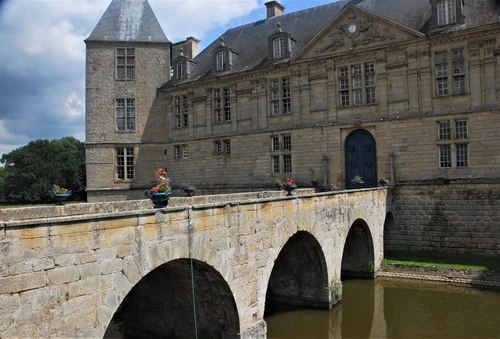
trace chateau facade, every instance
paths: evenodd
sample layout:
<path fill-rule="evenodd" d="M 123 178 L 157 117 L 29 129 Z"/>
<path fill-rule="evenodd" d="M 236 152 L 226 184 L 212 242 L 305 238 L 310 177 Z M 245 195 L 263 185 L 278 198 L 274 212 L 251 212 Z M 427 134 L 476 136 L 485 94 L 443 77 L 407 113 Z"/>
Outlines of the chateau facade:
<path fill-rule="evenodd" d="M 279 2 L 266 2 L 267 18 L 228 30 L 198 54 L 198 39 L 191 37 L 173 44 L 166 38 L 147 1 L 113 0 L 87 41 L 87 138 L 86 142 L 88 199 L 94 201 L 143 198 L 142 192 L 151 185 L 153 170 L 158 167 L 167 167 L 174 191 L 185 183 L 195 185 L 204 193 L 271 188 L 276 178 L 293 177 L 300 187 L 310 186 L 315 179 L 324 190 L 377 186 L 378 179 L 385 178 L 401 192 L 415 185 L 432 195 L 436 192 L 447 192 L 451 185 L 482 192 L 497 202 L 499 188 L 500 154 L 500 4 L 493 0 L 468 1 L 458 0 L 342 0 L 288 14 Z M 500 252 L 500 245 L 493 244 L 491 250 Z M 356 175 L 363 183 L 354 183 Z M 500 232 L 493 237 L 500 242 Z M 434 203 L 441 198 L 429 197 Z"/>

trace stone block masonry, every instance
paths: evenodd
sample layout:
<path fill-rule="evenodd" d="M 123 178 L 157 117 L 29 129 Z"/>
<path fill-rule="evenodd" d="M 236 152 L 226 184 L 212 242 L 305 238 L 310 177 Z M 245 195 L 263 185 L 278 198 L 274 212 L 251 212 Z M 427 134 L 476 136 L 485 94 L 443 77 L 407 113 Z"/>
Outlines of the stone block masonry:
<path fill-rule="evenodd" d="M 500 256 L 500 183 L 441 182 L 405 184 L 396 186 L 394 195 L 396 210 L 394 224 L 387 228 L 384 235 L 386 250 L 411 251 L 419 251 L 468 254 L 492 256 Z"/>

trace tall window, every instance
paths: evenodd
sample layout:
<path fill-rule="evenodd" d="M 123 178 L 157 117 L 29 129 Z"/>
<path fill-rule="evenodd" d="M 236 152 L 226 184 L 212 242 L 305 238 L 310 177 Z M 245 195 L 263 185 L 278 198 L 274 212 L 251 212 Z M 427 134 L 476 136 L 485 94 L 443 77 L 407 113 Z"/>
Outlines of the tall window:
<path fill-rule="evenodd" d="M 185 144 L 181 144 L 183 145 L 174 145 L 174 158 L 177 159 L 187 159 L 188 157 L 188 146 Z"/>
<path fill-rule="evenodd" d="M 126 99 L 122 98 L 120 99 L 116 99 L 115 102 L 116 127 L 118 131 L 135 131 L 136 127 L 135 114 L 135 99 Z"/>
<path fill-rule="evenodd" d="M 284 77 L 282 78 L 276 78 L 270 80 L 270 99 L 271 115 L 291 114 L 291 98 L 290 77 Z"/>
<path fill-rule="evenodd" d="M 135 175 L 134 154 L 134 147 L 120 147 L 115 149 L 116 161 L 115 168 L 116 166 L 116 176 L 117 180 L 127 180 L 134 179 Z"/>
<path fill-rule="evenodd" d="M 285 39 L 282 37 L 278 38 L 275 38 L 272 43 L 273 47 L 273 58 L 276 59 L 280 59 L 285 57 Z"/>
<path fill-rule="evenodd" d="M 292 159 L 291 155 L 292 145 L 291 136 L 287 134 L 282 134 L 280 135 L 272 135 L 270 138 L 271 164 L 271 169 L 273 174 L 290 173 L 292 172 Z"/>
<path fill-rule="evenodd" d="M 435 53 L 435 76 L 437 96 L 459 95 L 466 93 L 465 74 L 465 61 L 463 48 L 456 48 L 449 51 L 440 51 Z"/>
<path fill-rule="evenodd" d="M 174 97 L 174 109 L 175 111 L 174 115 L 175 123 L 175 127 L 178 128 L 188 127 L 189 123 L 189 116 L 188 118 L 189 107 L 188 96 L 186 95 L 181 95 L 183 96 L 178 96 Z"/>
<path fill-rule="evenodd" d="M 183 78 L 186 74 L 186 63 L 183 59 L 182 61 L 178 61 L 176 64 L 176 78 L 177 80 Z"/>
<path fill-rule="evenodd" d="M 135 79 L 135 48 L 116 48 L 116 78 L 120 80 L 128 80 Z"/>
<path fill-rule="evenodd" d="M 216 140 L 214 143 L 214 154 L 217 156 L 226 155 L 231 155 L 231 141 L 228 139 L 224 139 L 226 140 Z"/>
<path fill-rule="evenodd" d="M 230 87 L 224 87 L 220 89 L 214 89 L 214 108 L 215 122 L 219 123 L 227 121 L 231 121 L 231 112 L 230 91 Z"/>
<path fill-rule="evenodd" d="M 438 26 L 441 26 L 455 23 L 457 21 L 456 14 L 456 0 L 441 0 L 437 2 L 437 12 Z"/>
<path fill-rule="evenodd" d="M 438 141 L 439 165 L 441 168 L 462 167 L 469 167 L 468 138 L 468 127 L 467 120 L 447 120 L 438 122 Z"/>
<path fill-rule="evenodd" d="M 376 103 L 376 80 L 375 67 L 374 63 L 367 63 L 365 64 L 359 64 L 350 66 L 340 67 L 338 71 L 339 79 L 339 90 L 340 106 L 344 107 Z"/>
<path fill-rule="evenodd" d="M 226 51 L 220 51 L 216 53 L 215 58 L 215 63 L 216 71 L 221 71 L 225 70 L 227 62 L 226 59 Z"/>

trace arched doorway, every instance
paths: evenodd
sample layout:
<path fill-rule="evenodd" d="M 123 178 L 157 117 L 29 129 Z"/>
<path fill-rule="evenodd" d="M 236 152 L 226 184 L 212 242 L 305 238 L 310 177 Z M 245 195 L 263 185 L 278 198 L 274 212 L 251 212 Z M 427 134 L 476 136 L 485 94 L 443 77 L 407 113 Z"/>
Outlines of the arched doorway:
<path fill-rule="evenodd" d="M 377 183 L 377 166 L 376 145 L 374 137 L 366 130 L 362 129 L 358 129 L 349 134 L 345 142 L 345 186 L 347 189 L 371 187 L 376 187 Z M 363 181 L 357 183 L 352 180 L 358 175 Z"/>

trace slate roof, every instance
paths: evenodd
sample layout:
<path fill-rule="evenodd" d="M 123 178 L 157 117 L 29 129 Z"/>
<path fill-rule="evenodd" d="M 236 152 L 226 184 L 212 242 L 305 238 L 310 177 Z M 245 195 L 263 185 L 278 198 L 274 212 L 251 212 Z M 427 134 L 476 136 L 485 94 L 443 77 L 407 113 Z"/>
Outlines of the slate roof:
<path fill-rule="evenodd" d="M 212 73 L 213 59 L 212 51 L 221 45 L 221 41 L 219 37 L 194 58 L 195 66 L 188 78 L 180 81 L 171 80 L 164 85 L 168 87 L 221 75 L 229 74 L 269 67 L 272 62 L 268 60 L 268 37 L 275 32 L 279 23 L 282 31 L 290 34 L 294 42 L 292 49 L 292 58 L 305 46 L 348 5 L 353 5 L 374 13 L 382 17 L 424 34 L 445 34 L 447 30 L 430 31 L 429 24 L 431 17 L 431 5 L 430 0 L 340 0 L 327 4 L 269 18 L 227 30 L 222 36 L 225 45 L 236 53 L 231 70 L 216 74 Z M 500 1 L 494 0 L 463 0 L 463 12 L 466 22 L 448 30 L 474 27 L 499 21 L 500 11 Z M 289 62 L 288 58 L 279 62 Z M 178 55 L 173 55 L 174 60 Z"/>
<path fill-rule="evenodd" d="M 162 29 L 147 0 L 112 0 L 105 12 L 92 32 L 85 42 L 107 41 L 118 42 L 126 41 L 133 42 L 155 42 L 170 43 Z"/>

